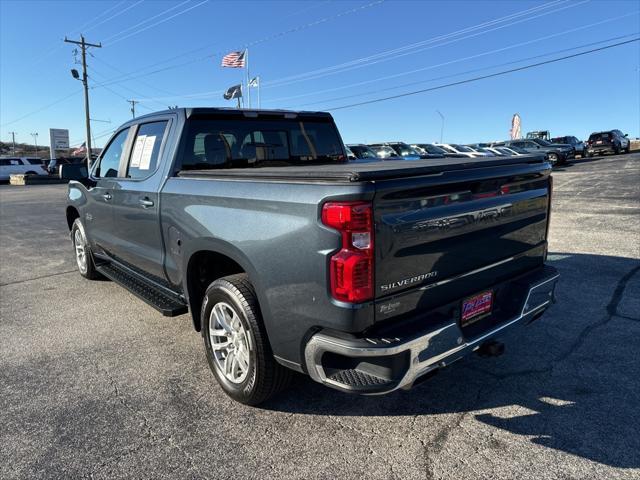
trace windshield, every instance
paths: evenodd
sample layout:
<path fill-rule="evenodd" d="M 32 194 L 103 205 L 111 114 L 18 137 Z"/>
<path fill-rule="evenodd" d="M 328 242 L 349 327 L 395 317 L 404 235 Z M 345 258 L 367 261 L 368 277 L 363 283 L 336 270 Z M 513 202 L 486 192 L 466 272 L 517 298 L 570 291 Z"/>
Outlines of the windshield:
<path fill-rule="evenodd" d="M 453 153 L 457 153 L 454 149 L 446 145 L 438 145 L 438 147 L 443 149 L 446 152 Z"/>
<path fill-rule="evenodd" d="M 367 146 L 361 145 L 351 145 L 349 147 L 358 159 L 372 158 L 375 159 L 379 157 L 375 154 L 377 153 Z"/>
<path fill-rule="evenodd" d="M 461 152 L 476 153 L 470 148 L 465 146 L 453 144 L 452 147 Z"/>
<path fill-rule="evenodd" d="M 422 148 L 430 154 L 438 154 L 442 155 L 446 153 L 444 149 L 434 145 L 430 144 L 420 144 L 419 146 Z"/>
<path fill-rule="evenodd" d="M 383 158 L 393 157 L 397 156 L 397 154 L 394 149 L 388 146 L 371 146 L 372 150 L 375 152 L 378 157 Z"/>
<path fill-rule="evenodd" d="M 255 119 L 227 117 L 223 118 L 197 118 L 189 120 L 183 137 L 181 155 L 182 169 L 220 169 L 267 166 L 285 166 L 342 162 L 347 160 L 335 126 L 330 118 L 309 118 L 289 119 L 283 118 Z"/>
<path fill-rule="evenodd" d="M 417 150 L 410 146 L 405 144 L 406 145 L 396 145 L 394 146 L 394 150 L 400 154 L 402 156 L 419 156 L 420 154 Z"/>
<path fill-rule="evenodd" d="M 518 153 L 527 154 L 529 153 L 524 149 L 514 145 L 510 145 L 508 148 Z"/>

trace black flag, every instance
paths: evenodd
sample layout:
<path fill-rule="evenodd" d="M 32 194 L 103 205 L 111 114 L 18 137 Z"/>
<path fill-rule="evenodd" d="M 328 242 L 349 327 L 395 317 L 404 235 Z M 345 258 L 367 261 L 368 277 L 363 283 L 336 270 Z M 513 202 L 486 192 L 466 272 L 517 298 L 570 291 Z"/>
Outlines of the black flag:
<path fill-rule="evenodd" d="M 242 97 L 242 86 L 243 85 L 239 84 L 229 88 L 223 95 L 224 99 L 228 100 Z"/>

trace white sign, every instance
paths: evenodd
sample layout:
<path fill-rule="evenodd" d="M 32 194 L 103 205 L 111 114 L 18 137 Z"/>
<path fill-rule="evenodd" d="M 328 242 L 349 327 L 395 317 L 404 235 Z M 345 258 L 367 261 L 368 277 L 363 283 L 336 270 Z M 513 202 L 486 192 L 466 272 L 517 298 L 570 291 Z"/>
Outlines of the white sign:
<path fill-rule="evenodd" d="M 50 136 L 50 140 L 51 158 L 54 159 L 55 157 L 55 151 L 61 149 L 69 149 L 69 131 L 66 129 L 49 129 Z"/>
<path fill-rule="evenodd" d="M 130 165 L 131 168 L 139 168 L 146 137 L 145 135 L 141 135 L 136 138 L 136 140 L 131 158 Z"/>
<path fill-rule="evenodd" d="M 149 170 L 150 166 L 150 163 L 154 146 L 156 140 L 156 136 L 146 136 L 145 142 L 140 161 L 139 170 Z"/>

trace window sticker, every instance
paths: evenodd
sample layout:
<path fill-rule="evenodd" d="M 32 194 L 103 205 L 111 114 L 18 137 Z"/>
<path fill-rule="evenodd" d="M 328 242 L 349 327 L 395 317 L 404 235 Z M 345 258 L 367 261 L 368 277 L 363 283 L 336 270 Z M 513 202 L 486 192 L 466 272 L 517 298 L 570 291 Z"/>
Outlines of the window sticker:
<path fill-rule="evenodd" d="M 132 155 L 130 164 L 130 168 L 139 168 L 144 145 L 145 143 L 146 135 L 141 135 L 136 138 L 136 141 Z"/>
<path fill-rule="evenodd" d="M 138 168 L 141 170 L 149 170 L 152 155 L 156 139 L 156 136 L 146 136 L 145 138 L 144 145 L 142 149 L 142 152 Z"/>

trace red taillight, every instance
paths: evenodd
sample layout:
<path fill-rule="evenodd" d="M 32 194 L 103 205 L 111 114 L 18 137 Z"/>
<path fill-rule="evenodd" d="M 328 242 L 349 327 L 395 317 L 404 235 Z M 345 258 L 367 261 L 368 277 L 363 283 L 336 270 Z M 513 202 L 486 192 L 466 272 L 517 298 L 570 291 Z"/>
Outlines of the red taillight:
<path fill-rule="evenodd" d="M 332 256 L 330 260 L 330 285 L 332 296 L 338 300 L 354 303 L 367 301 L 373 298 L 373 215 L 371 203 L 361 202 L 330 202 L 323 205 L 322 216 L 322 223 L 341 232 L 342 236 L 342 247 L 340 251 Z"/>

